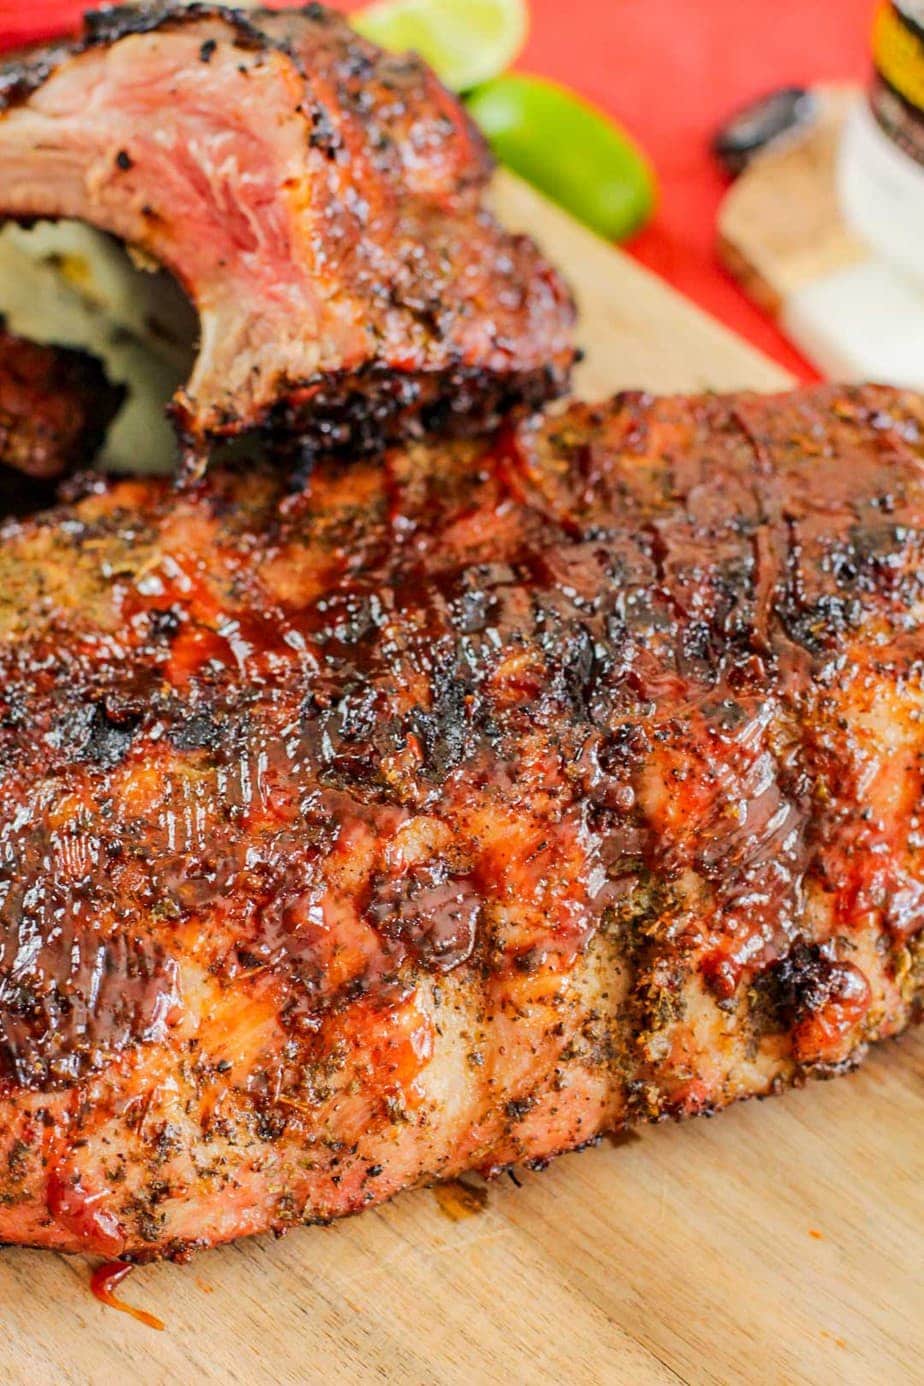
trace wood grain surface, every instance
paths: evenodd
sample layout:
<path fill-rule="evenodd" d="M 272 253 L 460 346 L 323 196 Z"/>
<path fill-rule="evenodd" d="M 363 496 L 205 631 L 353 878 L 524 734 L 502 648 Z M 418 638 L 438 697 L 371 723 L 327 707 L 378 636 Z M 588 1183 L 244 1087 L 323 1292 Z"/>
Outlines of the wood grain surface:
<path fill-rule="evenodd" d="M 187 1267 L 141 1268 L 122 1288 L 123 1296 L 166 1320 L 161 1334 L 98 1304 L 89 1294 L 86 1262 L 12 1248 L 0 1253 L 0 1381 L 12 1383 L 426 1383 L 604 1383 L 608 1386 L 658 1386 L 662 1383 L 810 1383 L 814 1386 L 908 1386 L 924 1381 L 924 1033 L 878 1051 L 859 1073 L 760 1104 L 743 1105 L 716 1119 L 647 1130 L 635 1138 L 563 1158 L 547 1171 L 491 1186 L 484 1209 L 453 1221 L 429 1189 L 339 1225 L 250 1241 L 202 1256 Z M 600 395 L 627 386 L 667 389 L 778 387 L 786 383 L 782 372 L 525 189 L 505 179 L 497 194 L 508 220 L 533 230 L 569 273 L 583 303 L 581 391 Z"/>

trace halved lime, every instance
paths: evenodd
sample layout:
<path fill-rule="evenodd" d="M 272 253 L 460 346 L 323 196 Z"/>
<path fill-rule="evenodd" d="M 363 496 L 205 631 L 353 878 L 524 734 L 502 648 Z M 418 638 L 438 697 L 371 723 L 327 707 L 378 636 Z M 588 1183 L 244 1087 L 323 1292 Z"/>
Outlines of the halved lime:
<path fill-rule="evenodd" d="M 429 63 L 448 87 L 458 91 L 466 91 L 497 76 L 513 62 L 523 47 L 529 28 L 527 0 L 380 0 L 351 16 L 351 22 L 360 34 L 392 52 L 415 51 Z"/>

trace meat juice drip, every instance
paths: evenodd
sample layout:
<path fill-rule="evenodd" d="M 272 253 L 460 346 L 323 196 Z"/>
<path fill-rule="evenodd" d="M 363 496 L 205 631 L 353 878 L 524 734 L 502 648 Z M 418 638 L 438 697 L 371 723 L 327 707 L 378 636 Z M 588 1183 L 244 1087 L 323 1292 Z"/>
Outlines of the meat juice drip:
<path fill-rule="evenodd" d="M 458 1222 L 487 1211 L 488 1193 L 487 1187 L 472 1185 L 462 1180 L 454 1180 L 435 1186 L 433 1191 L 440 1210 L 450 1221 Z"/>
<path fill-rule="evenodd" d="M 619 1149 L 624 1148 L 629 1145 L 640 1142 L 642 1138 L 638 1132 L 629 1128 L 625 1128 L 614 1131 L 608 1132 L 604 1135 L 606 1140 L 612 1147 Z"/>
<path fill-rule="evenodd" d="M 114 1261 L 101 1264 L 93 1273 L 91 1277 L 90 1287 L 93 1294 L 100 1302 L 111 1308 L 127 1314 L 146 1326 L 163 1332 L 165 1324 L 155 1315 L 126 1303 L 115 1295 L 113 1290 L 137 1268 L 128 1262 Z"/>

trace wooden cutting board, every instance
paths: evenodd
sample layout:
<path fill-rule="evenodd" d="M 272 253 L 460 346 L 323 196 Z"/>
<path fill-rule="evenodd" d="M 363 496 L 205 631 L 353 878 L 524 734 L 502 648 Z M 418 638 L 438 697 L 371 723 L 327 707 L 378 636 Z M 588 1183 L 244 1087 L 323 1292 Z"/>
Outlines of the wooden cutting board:
<path fill-rule="evenodd" d="M 714 1121 L 651 1129 L 621 1144 L 565 1157 L 546 1172 L 491 1186 L 484 1211 L 453 1222 L 427 1189 L 332 1228 L 297 1231 L 281 1242 L 265 1237 L 204 1255 L 187 1267 L 141 1268 L 124 1287 L 125 1297 L 164 1318 L 167 1330 L 156 1333 L 91 1298 L 85 1261 L 14 1249 L 0 1252 L 0 1382 L 309 1383 L 605 1383 L 610 1386 L 674 1383 L 921 1383 L 924 1379 L 924 1033 L 879 1051 L 860 1073 L 765 1103 L 740 1106 Z M 785 386 L 783 373 L 641 270 L 507 179 L 498 194 L 507 220 L 533 231 L 568 272 L 583 302 L 581 390 L 599 395 L 632 385 L 661 390 Z"/>

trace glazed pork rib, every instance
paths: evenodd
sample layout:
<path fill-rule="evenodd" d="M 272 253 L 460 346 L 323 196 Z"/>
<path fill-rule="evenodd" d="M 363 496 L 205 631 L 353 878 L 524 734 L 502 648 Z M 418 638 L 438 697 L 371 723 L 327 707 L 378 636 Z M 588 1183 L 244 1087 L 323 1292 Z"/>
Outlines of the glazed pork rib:
<path fill-rule="evenodd" d="M 51 481 L 87 464 L 104 439 L 105 433 L 123 398 L 123 390 L 110 384 L 98 360 L 82 352 L 31 343 L 8 332 L 0 319 L 0 465 L 38 481 Z"/>
<path fill-rule="evenodd" d="M 489 449 L 471 442 L 390 452 L 384 464 L 324 465 L 294 500 L 271 474 L 243 477 L 219 470 L 179 497 L 164 480 L 105 482 L 73 507 L 7 526 L 0 544 L 0 937 L 0 1240 L 146 1259 L 359 1210 L 416 1183 L 548 1157 L 634 1122 L 695 1114 L 850 1064 L 917 1015 L 924 981 L 924 847 L 920 818 L 924 717 L 924 400 L 882 389 L 823 389 L 786 397 L 624 398 L 503 433 Z"/>
<path fill-rule="evenodd" d="M 167 267 L 183 285 L 200 314 L 201 344 L 193 375 L 172 406 L 191 458 L 201 457 L 211 440 L 263 424 L 297 436 L 302 447 L 357 449 L 420 430 L 473 431 L 494 423 L 515 403 L 535 405 L 564 390 L 573 361 L 573 308 L 568 291 L 528 238 L 504 233 L 482 204 L 491 166 L 485 144 L 461 107 L 419 60 L 387 56 L 354 34 L 341 17 L 317 4 L 285 13 L 237 11 L 214 4 L 159 4 L 111 9 L 87 17 L 83 38 L 0 69 L 0 215 L 77 218 L 114 234 Z"/>

